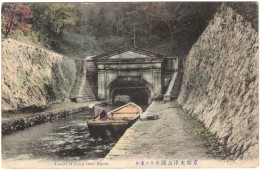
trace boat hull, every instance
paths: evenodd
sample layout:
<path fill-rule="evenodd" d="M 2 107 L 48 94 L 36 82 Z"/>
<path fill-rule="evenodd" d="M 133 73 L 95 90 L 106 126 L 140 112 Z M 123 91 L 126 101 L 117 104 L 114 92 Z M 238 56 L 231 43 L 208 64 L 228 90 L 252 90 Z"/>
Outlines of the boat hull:
<path fill-rule="evenodd" d="M 127 128 L 128 128 L 133 125 L 139 117 L 142 111 L 142 109 L 137 105 L 131 102 L 116 109 L 108 113 L 109 119 L 110 120 L 102 121 L 97 119 L 88 121 L 87 123 L 90 134 L 90 136 L 95 137 L 119 137 L 123 135 Z M 135 112 L 130 113 L 129 110 L 133 111 L 133 108 Z"/>
<path fill-rule="evenodd" d="M 88 128 L 90 133 L 90 136 L 95 137 L 119 137 L 123 135 L 127 128 L 131 127 L 135 121 L 139 118 L 136 118 L 136 119 L 129 122 L 118 122 L 102 124 L 96 125 L 98 124 L 88 124 Z"/>

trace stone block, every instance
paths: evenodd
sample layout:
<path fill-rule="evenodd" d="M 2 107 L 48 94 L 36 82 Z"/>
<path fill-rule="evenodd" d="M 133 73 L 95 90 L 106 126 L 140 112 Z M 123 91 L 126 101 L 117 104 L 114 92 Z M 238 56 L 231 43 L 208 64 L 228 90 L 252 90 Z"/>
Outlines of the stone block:
<path fill-rule="evenodd" d="M 76 100 L 77 103 L 82 103 L 83 101 L 83 97 L 77 97 Z"/>
<path fill-rule="evenodd" d="M 142 113 L 140 116 L 140 120 L 144 121 L 145 120 L 155 120 L 159 119 L 159 116 L 157 114 L 146 112 Z"/>
<path fill-rule="evenodd" d="M 170 100 L 170 94 L 166 94 L 164 95 L 163 96 L 163 101 L 165 102 L 169 102 Z"/>

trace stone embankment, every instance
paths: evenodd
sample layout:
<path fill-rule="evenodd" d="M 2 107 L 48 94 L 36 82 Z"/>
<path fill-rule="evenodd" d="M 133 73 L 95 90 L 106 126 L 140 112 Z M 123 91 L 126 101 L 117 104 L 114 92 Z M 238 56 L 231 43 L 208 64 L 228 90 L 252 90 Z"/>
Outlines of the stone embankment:
<path fill-rule="evenodd" d="M 155 101 L 147 108 L 146 113 L 159 115 L 159 119 L 144 121 L 139 120 L 128 129 L 113 148 L 106 156 L 102 162 L 109 163 L 110 167 L 117 168 L 125 168 L 126 166 L 129 168 L 218 168 L 223 167 L 228 168 L 257 167 L 258 163 L 257 159 L 247 160 L 242 160 L 231 161 L 225 152 L 225 147 L 219 144 L 213 135 L 199 123 L 181 109 L 176 101 L 165 103 L 161 101 Z"/>
<path fill-rule="evenodd" d="M 157 161 L 166 160 L 197 160 L 202 160 L 213 159 L 220 160 L 221 158 L 212 155 L 209 151 L 205 145 L 204 141 L 197 135 L 196 130 L 192 129 L 191 125 L 185 120 L 185 114 L 178 106 L 175 102 L 171 102 L 165 103 L 161 101 L 155 101 L 147 108 L 146 113 L 155 114 L 159 116 L 159 119 L 154 120 L 142 121 L 138 121 L 131 127 L 127 130 L 114 147 L 105 158 L 104 162 L 111 160 L 132 160 L 136 161 L 141 160 Z"/>
<path fill-rule="evenodd" d="M 7 134 L 13 131 L 20 130 L 22 130 L 28 127 L 50 121 L 56 118 L 65 117 L 75 113 L 82 112 L 88 110 L 89 108 L 88 106 L 91 104 L 96 104 L 94 105 L 101 104 L 101 102 L 96 101 L 92 101 L 94 102 L 82 103 L 81 106 L 74 107 L 63 109 L 58 109 L 46 111 L 44 112 L 34 113 L 22 115 L 18 117 L 17 116 L 9 118 L 2 117 L 2 134 Z"/>
<path fill-rule="evenodd" d="M 227 6 L 223 5 L 220 12 L 216 14 L 214 18 L 210 23 L 201 36 L 191 49 L 186 59 L 182 88 L 177 102 L 193 117 L 204 124 L 209 131 L 214 134 L 220 143 L 227 146 L 227 150 L 234 159 L 240 158 L 245 160 L 249 159 L 258 158 L 258 80 L 258 33 L 252 28 L 250 23 Z"/>
<path fill-rule="evenodd" d="M 2 43 L 1 57 L 2 61 L 1 66 L 2 75 L 1 79 L 2 95 L 2 100 L 1 107 L 2 111 L 13 111 L 33 107 L 31 106 L 43 107 L 50 104 L 63 101 L 67 98 L 69 98 L 70 92 L 74 84 L 76 72 L 76 68 L 74 60 L 59 54 L 11 39 L 4 39 Z"/>

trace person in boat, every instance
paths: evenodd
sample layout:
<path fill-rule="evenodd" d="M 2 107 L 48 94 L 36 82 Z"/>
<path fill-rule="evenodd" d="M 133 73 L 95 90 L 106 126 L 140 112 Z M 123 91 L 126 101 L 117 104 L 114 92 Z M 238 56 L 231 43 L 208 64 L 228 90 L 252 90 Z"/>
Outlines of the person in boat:
<path fill-rule="evenodd" d="M 93 105 L 94 104 L 89 105 L 89 108 L 92 109 L 93 109 L 94 113 L 94 119 L 95 119 L 100 116 L 100 120 L 103 121 L 107 120 L 108 118 L 108 116 L 106 110 L 101 107 Z"/>

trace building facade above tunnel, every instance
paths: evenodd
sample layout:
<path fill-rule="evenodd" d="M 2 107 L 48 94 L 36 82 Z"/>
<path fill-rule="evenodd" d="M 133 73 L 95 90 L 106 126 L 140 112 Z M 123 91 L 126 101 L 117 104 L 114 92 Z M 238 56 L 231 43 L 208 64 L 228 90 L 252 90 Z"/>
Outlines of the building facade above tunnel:
<path fill-rule="evenodd" d="M 116 95 L 130 95 L 134 101 L 138 98 L 142 99 L 148 103 L 149 103 L 153 100 L 161 98 L 163 94 L 163 88 L 165 85 L 165 80 L 163 74 L 168 66 L 172 71 L 178 69 L 178 57 L 171 57 L 145 50 L 127 46 L 108 53 L 93 57 L 92 60 L 96 63 L 98 75 L 98 96 L 97 94 L 99 100 L 105 100 L 111 103 L 114 101 Z M 170 61 L 170 64 L 166 62 L 166 61 Z"/>

